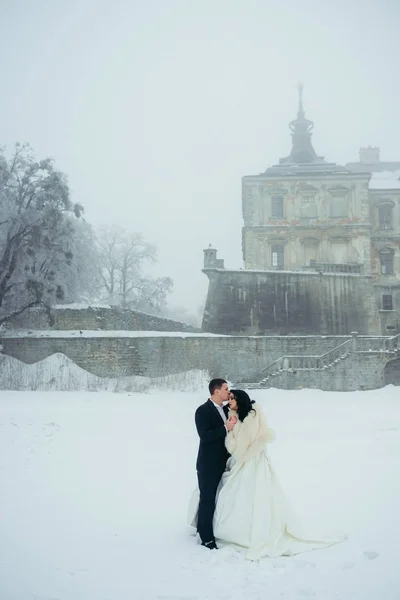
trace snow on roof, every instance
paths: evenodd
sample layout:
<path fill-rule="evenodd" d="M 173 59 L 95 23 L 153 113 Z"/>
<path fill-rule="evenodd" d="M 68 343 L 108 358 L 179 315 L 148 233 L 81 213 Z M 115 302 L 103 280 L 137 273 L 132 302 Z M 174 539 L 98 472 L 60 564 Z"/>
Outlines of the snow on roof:
<path fill-rule="evenodd" d="M 393 189 L 400 189 L 400 169 L 394 171 L 385 171 L 373 173 L 369 183 L 369 188 L 373 190 L 377 190 L 386 189 L 386 190 Z"/>
<path fill-rule="evenodd" d="M 400 161 L 379 161 L 381 162 L 374 163 L 352 162 L 346 163 L 345 167 L 353 172 L 360 173 L 370 173 L 386 171 L 390 171 L 392 172 L 400 169 Z"/>

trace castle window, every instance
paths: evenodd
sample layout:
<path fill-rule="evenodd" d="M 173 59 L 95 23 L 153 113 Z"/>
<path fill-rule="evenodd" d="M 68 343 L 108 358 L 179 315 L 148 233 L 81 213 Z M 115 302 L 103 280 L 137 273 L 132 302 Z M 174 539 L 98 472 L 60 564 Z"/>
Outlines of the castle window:
<path fill-rule="evenodd" d="M 284 213 L 283 206 L 284 208 L 283 196 L 272 196 L 271 201 L 271 217 L 275 219 L 281 219 L 284 217 Z"/>
<path fill-rule="evenodd" d="M 393 206 L 389 204 L 379 205 L 378 209 L 379 229 L 392 229 L 393 217 Z"/>
<path fill-rule="evenodd" d="M 304 257 L 303 261 L 305 266 L 311 266 L 313 263 L 318 262 L 318 242 L 313 240 L 309 241 L 305 240 L 303 244 L 304 248 Z"/>
<path fill-rule="evenodd" d="M 338 195 L 332 197 L 331 208 L 331 217 L 335 218 L 344 217 L 348 217 L 348 204 L 347 197 L 343 195 L 343 196 Z"/>
<path fill-rule="evenodd" d="M 389 310 L 389 311 L 393 310 L 393 299 L 392 295 L 386 294 L 385 293 L 382 297 L 382 306 L 383 310 Z"/>
<path fill-rule="evenodd" d="M 332 262 L 336 264 L 347 264 L 349 261 L 349 241 L 344 238 L 332 238 L 331 241 L 331 258 L 329 262 Z"/>
<path fill-rule="evenodd" d="M 317 208 L 314 196 L 303 196 L 301 200 L 301 214 L 302 218 L 316 218 L 317 216 Z"/>
<path fill-rule="evenodd" d="M 281 244 L 276 244 L 271 247 L 271 263 L 273 268 L 282 269 L 284 268 L 284 246 Z"/>
<path fill-rule="evenodd" d="M 394 275 L 394 254 L 393 250 L 384 250 L 380 252 L 381 274 L 384 275 Z"/>

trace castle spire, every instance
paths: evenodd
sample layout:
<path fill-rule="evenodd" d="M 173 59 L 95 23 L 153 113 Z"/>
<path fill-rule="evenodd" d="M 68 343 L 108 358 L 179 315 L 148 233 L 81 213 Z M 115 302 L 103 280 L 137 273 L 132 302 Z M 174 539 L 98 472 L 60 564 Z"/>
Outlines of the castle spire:
<path fill-rule="evenodd" d="M 298 92 L 299 96 L 299 102 L 298 115 L 297 113 L 298 118 L 305 118 L 305 114 L 304 112 L 302 96 L 303 96 L 303 90 L 304 84 L 301 82 L 300 81 L 297 85 Z"/>
<path fill-rule="evenodd" d="M 314 151 L 311 140 L 314 123 L 306 118 L 303 103 L 303 84 L 299 83 L 297 87 L 299 96 L 297 118 L 289 123 L 289 127 L 292 132 L 292 149 L 290 155 L 282 162 L 291 164 L 320 162 L 321 160 Z"/>

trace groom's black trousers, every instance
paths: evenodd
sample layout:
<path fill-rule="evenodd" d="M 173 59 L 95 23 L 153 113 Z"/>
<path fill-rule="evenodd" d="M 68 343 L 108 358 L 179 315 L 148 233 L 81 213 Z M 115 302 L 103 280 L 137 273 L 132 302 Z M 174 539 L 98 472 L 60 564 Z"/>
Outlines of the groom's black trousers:
<path fill-rule="evenodd" d="M 199 470 L 197 473 L 200 496 L 198 515 L 197 530 L 203 543 L 209 542 L 214 540 L 213 525 L 213 519 L 215 507 L 215 501 L 217 489 L 223 472 L 214 472 Z"/>

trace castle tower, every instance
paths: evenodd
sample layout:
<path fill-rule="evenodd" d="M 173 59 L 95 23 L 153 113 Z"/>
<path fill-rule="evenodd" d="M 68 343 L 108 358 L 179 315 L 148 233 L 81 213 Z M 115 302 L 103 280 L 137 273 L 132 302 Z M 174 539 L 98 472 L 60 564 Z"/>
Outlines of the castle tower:
<path fill-rule="evenodd" d="M 355 173 L 344 167 L 327 161 L 316 153 L 312 144 L 313 122 L 306 118 L 303 103 L 303 85 L 298 85 L 297 117 L 289 123 L 291 134 L 291 150 L 289 155 L 257 175 L 242 177 L 242 204 L 243 218 L 242 241 L 244 268 L 235 271 L 221 268 L 215 249 L 211 247 L 204 251 L 205 266 L 203 270 L 210 280 L 203 325 L 207 331 L 223 333 L 242 332 L 299 334 L 314 332 L 337 334 L 374 331 L 376 314 L 372 307 L 370 215 L 368 193 L 369 172 Z"/>
<path fill-rule="evenodd" d="M 314 123 L 306 118 L 304 109 L 302 96 L 303 94 L 303 84 L 299 83 L 298 86 L 298 92 L 299 96 L 297 118 L 289 123 L 289 127 L 292 132 L 292 149 L 290 155 L 284 159 L 280 159 L 280 164 L 296 164 L 322 162 L 324 161 L 323 157 L 318 157 L 314 150 L 311 140 Z"/>
<path fill-rule="evenodd" d="M 204 254 L 204 270 L 211 269 L 224 269 L 224 259 L 217 259 L 217 250 L 211 246 L 213 245 L 210 243 L 208 248 L 203 250 Z"/>

